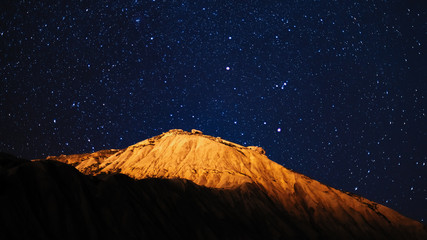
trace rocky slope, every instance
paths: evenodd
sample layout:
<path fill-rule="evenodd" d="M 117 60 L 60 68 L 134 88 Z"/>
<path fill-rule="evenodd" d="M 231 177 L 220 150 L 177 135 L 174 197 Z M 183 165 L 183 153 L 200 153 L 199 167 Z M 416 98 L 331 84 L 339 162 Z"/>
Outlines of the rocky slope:
<path fill-rule="evenodd" d="M 421 223 L 405 217 L 391 209 L 358 196 L 331 188 L 305 176 L 291 171 L 268 159 L 264 154 L 264 149 L 257 147 L 245 147 L 222 139 L 204 135 L 199 131 L 187 132 L 180 130 L 172 130 L 166 133 L 143 141 L 122 150 L 105 150 L 93 153 L 54 157 L 43 160 L 24 161 L 0 154 L 0 186 L 7 186 L 0 194 L 3 228 L 0 234 L 1 239 L 37 238 L 44 239 L 64 238 L 75 239 L 83 237 L 97 239 L 101 237 L 147 238 L 236 239 L 427 239 L 427 230 Z"/>
<path fill-rule="evenodd" d="M 248 184 L 252 186 L 252 191 L 264 194 L 272 200 L 293 223 L 308 238 L 313 239 L 337 236 L 348 238 L 403 239 L 409 236 L 414 238 L 427 236 L 423 225 L 418 222 L 403 216 L 391 209 L 358 196 L 331 188 L 305 176 L 291 171 L 268 159 L 260 147 L 245 147 L 222 139 L 204 135 L 199 131 L 187 132 L 180 130 L 172 130 L 161 135 L 143 141 L 122 150 L 107 150 L 90 154 L 51 157 L 47 158 L 74 165 L 80 172 L 91 175 L 118 173 L 124 174 L 134 179 L 159 178 L 173 179 L 178 178 L 187 179 L 201 186 L 217 189 L 232 190 Z"/>

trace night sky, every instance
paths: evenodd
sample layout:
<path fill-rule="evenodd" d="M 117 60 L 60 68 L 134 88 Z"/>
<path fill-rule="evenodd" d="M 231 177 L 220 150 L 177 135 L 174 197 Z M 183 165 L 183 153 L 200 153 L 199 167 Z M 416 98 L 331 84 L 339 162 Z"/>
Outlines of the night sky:
<path fill-rule="evenodd" d="M 209 135 L 218 136 L 245 146 L 256 145 L 265 148 L 268 157 L 286 167 L 344 191 L 349 191 L 390 207 L 408 216 L 424 222 L 427 218 L 427 129 L 426 108 L 427 74 L 427 7 L 423 1 L 140 1 L 28 1 L 2 0 L 0 7 L 0 150 L 28 159 L 41 158 L 51 155 L 81 153 L 113 148 L 122 148 L 175 128 L 187 130 L 198 129 Z"/>

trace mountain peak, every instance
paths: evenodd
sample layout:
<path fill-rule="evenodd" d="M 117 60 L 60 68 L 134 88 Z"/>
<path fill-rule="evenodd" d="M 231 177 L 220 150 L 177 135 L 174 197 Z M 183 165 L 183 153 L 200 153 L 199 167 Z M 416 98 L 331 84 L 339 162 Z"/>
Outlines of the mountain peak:
<path fill-rule="evenodd" d="M 227 145 L 227 146 L 239 149 L 250 149 L 260 153 L 265 154 L 265 152 L 262 148 L 255 146 L 244 147 L 244 146 L 225 140 L 220 137 L 215 137 L 208 135 L 204 135 L 202 131 L 194 129 L 192 129 L 190 133 L 181 129 L 171 129 L 169 131 L 153 137 L 142 141 L 131 146 L 135 146 L 146 145 L 148 141 L 149 144 L 154 144 L 164 137 L 177 136 L 182 136 L 180 135 L 188 136 L 192 136 L 201 137 L 222 144 Z"/>
<path fill-rule="evenodd" d="M 216 137 L 205 135 L 199 130 L 194 130 L 187 132 L 180 129 L 174 129 L 167 132 L 140 142 L 133 145 L 100 163 L 100 172 L 110 173 L 119 171 L 136 179 L 141 179 L 149 177 L 174 178 L 178 177 L 188 179 L 200 185 L 218 188 L 232 188 L 246 182 L 254 182 L 254 175 L 264 175 L 259 172 L 260 168 L 254 161 L 262 159 L 263 164 L 267 163 L 277 165 L 277 164 L 268 160 L 261 147 L 247 147 Z"/>
<path fill-rule="evenodd" d="M 80 171 L 89 175 L 120 173 L 137 180 L 149 178 L 186 179 L 204 187 L 220 189 L 234 189 L 249 185 L 266 195 L 281 209 L 289 216 L 307 224 L 308 235 L 316 236 L 315 230 L 310 226 L 314 224 L 319 228 L 345 236 L 349 234 L 360 235 L 357 231 L 361 231 L 367 236 L 377 236 L 378 232 L 392 232 L 390 236 L 404 238 L 406 234 L 401 232 L 424 232 L 422 224 L 403 216 L 391 209 L 361 197 L 332 188 L 298 173 L 291 171 L 267 158 L 264 150 L 260 147 L 253 146 L 247 147 L 216 137 L 205 135 L 200 130 L 194 130 L 187 132 L 180 129 L 174 129 L 159 135 L 142 141 L 121 150 L 105 150 L 90 154 L 81 154 L 48 158 L 73 165 Z"/>

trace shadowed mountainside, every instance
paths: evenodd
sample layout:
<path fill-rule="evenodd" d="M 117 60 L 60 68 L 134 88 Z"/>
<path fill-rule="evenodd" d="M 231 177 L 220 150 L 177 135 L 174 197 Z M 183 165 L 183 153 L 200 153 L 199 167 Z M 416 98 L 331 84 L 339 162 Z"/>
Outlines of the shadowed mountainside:
<path fill-rule="evenodd" d="M 304 239 L 305 234 L 296 221 L 292 219 L 254 184 L 247 183 L 233 189 L 216 189 L 199 186 L 188 180 L 182 179 L 152 179 L 134 180 L 122 174 L 99 175 L 95 177 L 84 175 L 68 165 L 54 161 L 23 162 L 3 154 L 0 158 L 0 186 L 5 186 L 0 196 L 1 224 L 0 239 L 110 239 L 114 238 L 123 239 L 281 239 L 285 237 Z"/>

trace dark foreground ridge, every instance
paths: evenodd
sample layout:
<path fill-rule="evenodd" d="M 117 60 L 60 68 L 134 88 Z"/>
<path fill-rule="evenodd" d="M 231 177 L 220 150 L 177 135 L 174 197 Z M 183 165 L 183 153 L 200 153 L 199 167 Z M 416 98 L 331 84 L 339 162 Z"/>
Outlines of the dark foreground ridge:
<path fill-rule="evenodd" d="M 309 239 L 304 230 L 300 228 L 300 221 L 289 216 L 286 211 L 268 197 L 257 185 L 248 183 L 228 190 L 203 187 L 184 179 L 151 179 L 135 180 L 123 174 L 102 174 L 95 177 L 82 174 L 70 165 L 50 160 L 33 162 L 22 160 L 6 154 L 0 154 L 0 184 L 2 188 L 0 200 L 1 222 L 0 239 L 158 239 Z M 346 236 L 336 236 L 334 232 L 325 231 L 314 224 L 312 228 L 319 232 L 319 239 L 399 239 L 404 237 L 383 232 L 373 236 L 359 235 L 352 233 Z M 420 240 L 425 236 L 420 235 Z"/>
<path fill-rule="evenodd" d="M 91 176 L 84 175 L 71 166 L 55 161 L 28 162 L 5 155 L 1 155 L 0 183 L 3 188 L 0 200 L 1 220 L 2 224 L 0 234 L 1 239 L 143 239 L 278 239 L 284 237 L 304 239 L 304 232 L 298 230 L 297 223 L 292 222 L 266 195 L 250 184 L 243 185 L 233 190 L 220 190 L 203 187 L 183 179 L 146 179 L 136 181 L 122 174 Z"/>

